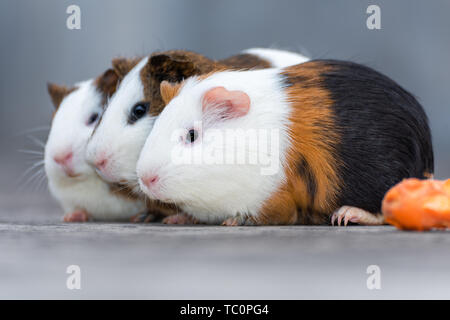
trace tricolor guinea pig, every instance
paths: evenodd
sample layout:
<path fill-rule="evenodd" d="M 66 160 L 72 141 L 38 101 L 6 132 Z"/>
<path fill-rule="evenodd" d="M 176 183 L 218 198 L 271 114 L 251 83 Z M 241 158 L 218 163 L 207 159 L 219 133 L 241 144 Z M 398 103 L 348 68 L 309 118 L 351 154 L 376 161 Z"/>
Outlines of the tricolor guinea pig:
<path fill-rule="evenodd" d="M 82 222 L 90 220 L 123 220 L 146 210 L 143 200 L 123 196 L 115 192 L 113 188 L 99 178 L 95 171 L 85 160 L 85 150 L 89 139 L 103 111 L 103 106 L 108 98 L 115 90 L 118 79 L 117 72 L 109 70 L 97 78 L 78 83 L 72 89 L 49 83 L 48 90 L 56 109 L 48 139 L 45 148 L 45 169 L 51 194 L 59 201 L 64 211 L 64 222 Z"/>
<path fill-rule="evenodd" d="M 273 49 L 253 48 L 234 56 L 220 61 L 214 61 L 194 52 L 178 50 L 156 53 L 144 58 L 135 66 L 116 68 L 123 70 L 126 74 L 120 83 L 116 92 L 111 98 L 101 119 L 89 142 L 86 156 L 88 160 L 96 169 L 100 176 L 107 182 L 121 184 L 133 193 L 141 194 L 136 173 L 136 164 L 142 148 L 153 126 L 155 120 L 165 106 L 160 93 L 160 85 L 163 80 L 180 81 L 191 76 L 208 73 L 214 70 L 227 68 L 248 69 L 254 69 L 281 66 L 307 61 L 306 57 L 299 54 Z"/>
<path fill-rule="evenodd" d="M 161 83 L 161 95 L 168 104 L 156 121 L 138 160 L 137 171 L 141 188 L 150 198 L 175 203 L 185 212 L 205 223 L 234 225 L 325 224 L 335 220 L 369 225 L 382 224 L 384 218 L 379 214 L 383 195 L 392 186 L 407 177 L 427 178 L 433 173 L 433 154 L 430 131 L 426 114 L 414 97 L 389 78 L 367 67 L 349 62 L 329 60 L 316 60 L 285 68 L 249 71 L 225 71 L 192 77 L 179 84 Z"/>

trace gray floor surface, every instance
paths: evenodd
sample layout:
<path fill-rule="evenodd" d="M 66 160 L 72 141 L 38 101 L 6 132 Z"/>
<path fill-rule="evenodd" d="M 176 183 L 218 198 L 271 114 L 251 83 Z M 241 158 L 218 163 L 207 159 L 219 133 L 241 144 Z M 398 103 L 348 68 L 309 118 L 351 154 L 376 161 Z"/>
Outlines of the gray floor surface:
<path fill-rule="evenodd" d="M 108 224 L 100 223 L 72 224 L 62 223 L 60 209 L 46 193 L 12 194 L 6 192 L 0 195 L 0 298 L 52 298 L 75 299 L 89 298 L 222 299 L 307 299 L 320 298 L 333 299 L 450 298 L 450 232 L 417 233 L 396 231 L 393 227 L 316 227 L 310 226 L 268 227 L 169 226 L 157 224 Z M 81 290 L 69 290 L 65 284 L 69 276 L 66 272 L 69 265 L 79 265 L 81 272 Z M 381 289 L 369 290 L 366 283 L 369 276 L 366 271 L 369 265 L 377 265 L 380 269 Z"/>

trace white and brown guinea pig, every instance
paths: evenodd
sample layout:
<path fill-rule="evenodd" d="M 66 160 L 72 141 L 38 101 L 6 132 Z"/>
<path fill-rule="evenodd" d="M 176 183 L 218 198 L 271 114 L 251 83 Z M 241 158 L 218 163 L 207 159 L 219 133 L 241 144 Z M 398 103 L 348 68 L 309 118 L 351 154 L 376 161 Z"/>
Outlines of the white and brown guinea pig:
<path fill-rule="evenodd" d="M 126 74 L 115 93 L 111 98 L 101 119 L 88 145 L 87 152 L 87 160 L 96 167 L 99 174 L 106 181 L 123 185 L 136 194 L 141 194 L 136 173 L 136 164 L 141 150 L 157 116 L 161 113 L 165 105 L 160 95 L 160 85 L 163 80 L 180 81 L 191 76 L 208 73 L 214 70 L 227 68 L 244 69 L 253 69 L 273 67 L 280 67 L 305 62 L 308 58 L 296 53 L 273 49 L 253 48 L 223 60 L 215 61 L 197 53 L 184 50 L 176 50 L 154 53 L 148 57 L 143 58 L 133 69 L 129 70 L 124 69 Z"/>
<path fill-rule="evenodd" d="M 64 211 L 64 222 L 82 222 L 90 220 L 122 220 L 127 219 L 131 216 L 145 211 L 144 201 L 129 198 L 115 192 L 111 186 L 101 180 L 94 170 L 85 160 L 85 151 L 87 143 L 103 110 L 103 106 L 110 95 L 114 92 L 118 79 L 117 75 L 113 70 L 109 70 L 97 78 L 78 83 L 71 89 L 53 84 L 48 84 L 48 90 L 56 109 L 54 115 L 50 132 L 45 149 L 45 169 L 51 194 L 59 201 Z"/>
<path fill-rule="evenodd" d="M 367 67 L 355 63 L 331 60 L 316 60 L 285 68 L 250 71 L 224 71 L 190 78 L 179 84 L 161 83 L 161 93 L 168 104 L 156 121 L 141 153 L 137 168 L 141 188 L 150 198 L 175 203 L 184 211 L 202 222 L 231 225 L 324 224 L 334 220 L 364 224 L 380 224 L 384 221 L 379 213 L 383 195 L 392 186 L 407 177 L 425 178 L 433 174 L 433 154 L 430 131 L 424 110 L 414 97 L 389 78 Z M 236 155 L 243 154 L 249 159 L 257 153 L 257 161 L 236 161 Z M 259 144 L 269 134 L 268 143 Z"/>

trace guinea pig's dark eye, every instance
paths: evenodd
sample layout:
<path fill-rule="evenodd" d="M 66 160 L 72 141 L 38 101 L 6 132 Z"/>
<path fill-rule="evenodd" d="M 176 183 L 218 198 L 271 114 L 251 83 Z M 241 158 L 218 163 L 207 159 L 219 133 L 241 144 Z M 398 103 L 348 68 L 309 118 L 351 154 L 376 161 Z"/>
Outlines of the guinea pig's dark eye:
<path fill-rule="evenodd" d="M 93 113 L 89 118 L 87 122 L 87 125 L 91 125 L 96 122 L 99 116 L 99 114 L 97 113 Z"/>
<path fill-rule="evenodd" d="M 198 131 L 194 129 L 191 129 L 187 132 L 185 141 L 188 145 L 188 143 L 193 143 L 198 137 Z"/>
<path fill-rule="evenodd" d="M 133 107 L 131 110 L 128 121 L 131 124 L 135 123 L 138 120 L 146 115 L 149 109 L 150 104 L 147 102 L 140 102 L 133 106 Z"/>

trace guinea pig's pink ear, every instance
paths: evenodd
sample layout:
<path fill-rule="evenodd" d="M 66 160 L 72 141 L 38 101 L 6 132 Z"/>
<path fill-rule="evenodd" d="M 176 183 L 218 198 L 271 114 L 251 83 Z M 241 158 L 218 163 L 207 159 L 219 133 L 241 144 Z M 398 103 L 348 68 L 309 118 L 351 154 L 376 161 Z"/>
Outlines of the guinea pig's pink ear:
<path fill-rule="evenodd" d="M 222 87 L 216 87 L 207 91 L 204 95 L 202 103 L 202 108 L 203 112 L 207 112 L 210 110 L 217 110 L 228 118 L 236 118 L 241 117 L 245 115 L 249 112 L 250 108 L 250 98 L 245 92 L 241 91 L 230 91 Z"/>
<path fill-rule="evenodd" d="M 56 110 L 58 108 L 65 96 L 66 96 L 70 93 L 76 89 L 77 88 L 70 88 L 52 83 L 47 83 L 47 88 L 53 104 Z"/>

